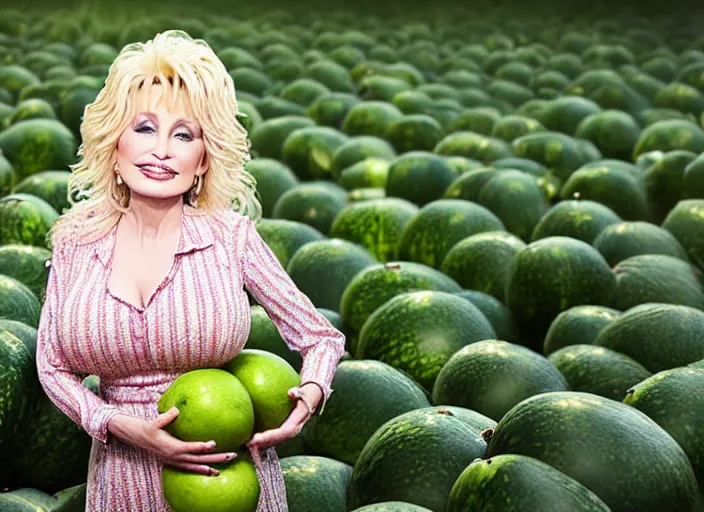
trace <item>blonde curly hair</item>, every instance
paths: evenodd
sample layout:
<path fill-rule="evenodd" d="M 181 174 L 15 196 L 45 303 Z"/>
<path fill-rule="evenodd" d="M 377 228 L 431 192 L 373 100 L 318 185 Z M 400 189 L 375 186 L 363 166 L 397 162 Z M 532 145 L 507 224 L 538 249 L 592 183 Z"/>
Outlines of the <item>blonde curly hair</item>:
<path fill-rule="evenodd" d="M 122 214 L 130 211 L 128 186 L 117 184 L 113 171 L 119 137 L 138 113 L 138 95 L 157 84 L 161 86 L 155 97 L 168 100 L 170 109 L 182 99 L 201 125 L 205 149 L 204 158 L 208 166 L 204 175 L 202 189 L 197 198 L 197 207 L 184 210 L 200 215 L 224 209 L 232 209 L 249 216 L 257 223 L 263 213 L 256 192 L 256 179 L 243 168 L 250 159 L 250 145 L 246 131 L 238 119 L 239 112 L 233 82 L 224 65 L 205 41 L 193 38 L 182 30 L 170 30 L 158 34 L 146 43 L 135 43 L 125 46 L 110 67 L 105 84 L 93 103 L 86 106 L 81 127 L 82 142 L 78 150 L 79 162 L 70 166 L 72 173 L 68 187 L 68 201 L 72 206 L 61 214 L 47 234 L 47 243 L 50 248 L 56 247 L 58 239 L 89 243 L 103 236 L 119 219 Z M 184 194 L 184 203 L 190 204 L 191 190 Z"/>

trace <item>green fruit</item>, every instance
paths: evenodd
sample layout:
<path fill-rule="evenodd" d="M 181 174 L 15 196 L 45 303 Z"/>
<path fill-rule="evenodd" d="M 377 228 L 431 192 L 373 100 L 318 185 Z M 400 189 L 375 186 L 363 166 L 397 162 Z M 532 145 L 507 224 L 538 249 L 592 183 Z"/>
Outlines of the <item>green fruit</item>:
<path fill-rule="evenodd" d="M 659 426 L 644 414 L 619 402 L 587 393 L 575 392 L 553 392 L 534 396 L 523 401 L 506 414 L 498 424 L 490 439 L 486 456 L 491 457 L 507 453 L 529 456 L 546 463 L 582 484 L 596 494 L 614 512 L 657 512 L 662 510 L 690 512 L 697 511 L 700 498 L 692 468 L 682 448 Z"/>
<path fill-rule="evenodd" d="M 288 397 L 288 390 L 301 384 L 300 376 L 286 360 L 272 353 L 255 349 L 243 349 L 236 357 L 225 364 L 224 368 L 235 376 L 242 384 L 250 395 L 254 410 L 255 422 L 255 432 L 261 432 L 280 427 L 295 407 L 295 402 Z"/>
<path fill-rule="evenodd" d="M 165 466 L 162 471 L 162 484 L 164 497 L 174 512 L 256 512 L 260 493 L 260 486 L 254 465 L 242 452 L 233 461 L 223 464 L 210 464 L 220 472 L 217 476 L 209 476 Z"/>
<path fill-rule="evenodd" d="M 324 457 L 303 455 L 283 458 L 281 464 L 286 490 L 286 495 L 289 512 L 306 512 L 310 511 L 335 512 L 345 510 L 346 492 L 352 473 L 352 467 L 342 462 Z"/>
<path fill-rule="evenodd" d="M 693 200 L 681 200 L 671 211 L 663 223 L 662 227 L 672 234 L 682 246 L 685 250 L 689 258 L 700 270 L 704 270 L 704 238 L 700 235 L 701 231 L 700 227 L 704 221 L 704 200 Z"/>
<path fill-rule="evenodd" d="M 621 312 L 608 307 L 584 305 L 573 307 L 559 314 L 552 322 L 547 332 L 543 346 L 543 354 L 548 355 L 561 348 L 573 345 L 589 345 L 593 343 L 601 330 L 620 316 Z"/>
<path fill-rule="evenodd" d="M 465 290 L 456 294 L 468 300 L 478 308 L 490 322 L 496 333 L 498 339 L 511 342 L 518 342 L 520 337 L 518 329 L 510 312 L 498 299 L 486 293 L 473 290 Z"/>
<path fill-rule="evenodd" d="M 594 240 L 593 245 L 604 257 L 609 265 L 613 267 L 619 263 L 631 257 L 646 254 L 657 254 L 675 257 L 685 261 L 689 261 L 686 252 L 674 236 L 666 230 L 658 226 L 641 221 L 616 223 L 606 227 Z"/>
<path fill-rule="evenodd" d="M 532 234 L 532 242 L 549 237 L 569 237 L 591 244 L 598 235 L 608 226 L 618 223 L 622 220 L 614 211 L 600 203 L 588 200 L 564 200 L 551 208 L 539 221 Z"/>
<path fill-rule="evenodd" d="M 58 216 L 57 212 L 45 201 L 33 195 L 21 193 L 15 193 L 0 198 L 0 245 L 16 243 L 48 248 L 46 235 Z"/>
<path fill-rule="evenodd" d="M 179 416 L 165 427 L 171 435 L 185 441 L 216 441 L 217 452 L 236 451 L 251 438 L 255 424 L 254 407 L 246 388 L 235 376 L 225 370 L 208 368 L 193 370 L 179 375 L 164 393 L 157 404 L 159 413 L 164 413 L 173 407 L 179 408 Z"/>
<path fill-rule="evenodd" d="M 594 493 L 572 478 L 539 460 L 521 455 L 496 455 L 486 460 L 475 460 L 462 472 L 453 486 L 450 494 L 447 512 L 497 512 L 539 510 L 543 512 L 606 512 L 611 510 Z"/>

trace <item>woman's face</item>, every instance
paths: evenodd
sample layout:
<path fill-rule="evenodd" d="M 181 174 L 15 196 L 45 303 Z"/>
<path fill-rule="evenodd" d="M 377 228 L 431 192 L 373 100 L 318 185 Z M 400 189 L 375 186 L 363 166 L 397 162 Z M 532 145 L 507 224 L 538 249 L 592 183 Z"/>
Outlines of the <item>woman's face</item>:
<path fill-rule="evenodd" d="M 123 132 L 117 143 L 117 161 L 120 175 L 125 184 L 130 188 L 131 198 L 138 200 L 142 197 L 165 199 L 175 197 L 179 197 L 193 186 L 196 175 L 206 171 L 202 161 L 204 156 L 204 143 L 200 125 L 187 110 L 182 101 L 176 102 L 175 111 L 168 111 L 164 105 L 159 105 L 150 109 L 151 97 L 161 86 L 157 84 L 151 87 L 150 93 L 143 93 L 137 115 Z M 161 168 L 143 168 L 149 164 L 167 166 L 173 173 L 154 174 L 165 170 Z M 169 178 L 164 180 L 157 178 Z"/>

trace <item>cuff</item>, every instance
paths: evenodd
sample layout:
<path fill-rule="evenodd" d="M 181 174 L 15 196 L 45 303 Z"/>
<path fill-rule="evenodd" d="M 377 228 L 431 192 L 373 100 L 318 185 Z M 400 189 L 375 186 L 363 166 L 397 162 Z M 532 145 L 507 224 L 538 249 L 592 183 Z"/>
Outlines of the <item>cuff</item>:
<path fill-rule="evenodd" d="M 334 391 L 334 390 L 328 387 L 327 390 L 321 383 L 311 380 L 303 382 L 299 385 L 299 388 L 305 385 L 310 383 L 315 384 L 322 390 L 323 396 L 321 403 L 312 416 L 319 416 L 322 414 L 326 404 L 330 396 Z"/>
<path fill-rule="evenodd" d="M 91 418 L 89 425 L 86 426 L 86 432 L 92 437 L 100 441 L 104 444 L 107 444 L 109 435 L 108 424 L 113 417 L 118 414 L 127 414 L 118 407 L 114 405 L 108 404 L 101 406 L 97 413 Z"/>

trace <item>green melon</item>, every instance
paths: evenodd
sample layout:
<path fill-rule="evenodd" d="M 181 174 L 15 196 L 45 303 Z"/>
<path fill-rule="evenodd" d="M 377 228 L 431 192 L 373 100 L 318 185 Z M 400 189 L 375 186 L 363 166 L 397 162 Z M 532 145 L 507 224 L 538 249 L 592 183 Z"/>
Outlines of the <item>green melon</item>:
<path fill-rule="evenodd" d="M 326 414 L 313 417 L 306 423 L 303 432 L 305 442 L 315 454 L 330 457 L 354 466 L 365 444 L 378 428 L 393 418 L 408 411 L 431 406 L 425 391 L 411 379 L 399 371 L 382 362 L 370 360 L 350 360 L 341 362 L 336 369 L 332 387 L 335 391 L 326 404 Z"/>
<path fill-rule="evenodd" d="M 350 241 L 365 247 L 379 262 L 387 262 L 397 259 L 398 248 L 404 228 L 419 211 L 418 207 L 411 202 L 398 198 L 386 198 L 382 199 L 371 200 L 349 205 L 338 214 L 333 223 L 330 232 L 330 236 Z"/>
<path fill-rule="evenodd" d="M 457 176 L 456 172 L 445 159 L 440 156 L 431 153 L 420 151 L 412 151 L 399 156 L 390 163 L 385 189 L 387 197 L 400 197 L 421 206 L 440 198 L 448 187 Z"/>
<path fill-rule="evenodd" d="M 388 172 L 390 165 L 389 161 L 373 157 L 370 157 L 356 163 L 342 170 L 338 179 L 338 184 L 347 190 L 353 190 L 363 188 L 381 188 L 386 196 L 385 186 L 387 182 Z"/>
<path fill-rule="evenodd" d="M 362 451 L 354 468 L 348 491 L 347 510 L 354 510 L 362 506 L 385 501 L 402 501 L 422 506 L 434 511 L 441 511 L 446 509 L 449 494 L 456 479 L 467 465 L 484 453 L 486 446 L 482 438 L 451 412 L 445 409 L 426 408 L 408 412 L 400 415 L 382 425 L 369 440 Z"/>
<path fill-rule="evenodd" d="M 501 114 L 497 109 L 489 107 L 478 107 L 465 110 L 448 128 L 449 132 L 467 131 L 487 136 L 491 135 L 493 129 L 496 124 L 501 118 Z"/>
<path fill-rule="evenodd" d="M 492 136 L 510 143 L 518 138 L 528 134 L 547 131 L 547 129 L 538 121 L 529 117 L 514 115 L 507 115 L 498 120 L 493 127 L 492 132 L 488 134 Z"/>
<path fill-rule="evenodd" d="M 340 129 L 349 110 L 355 105 L 360 104 L 361 99 L 353 94 L 341 92 L 330 92 L 318 96 L 310 105 L 306 111 L 306 115 L 315 121 L 316 124 L 322 126 L 328 126 L 336 129 Z"/>
<path fill-rule="evenodd" d="M 583 165 L 586 161 L 578 145 L 573 138 L 559 132 L 539 132 L 526 135 L 515 139 L 511 145 L 515 156 L 533 160 L 543 165 L 563 181 L 569 178 L 570 174 Z"/>
<path fill-rule="evenodd" d="M 392 298 L 372 313 L 364 324 L 359 335 L 356 358 L 361 359 L 377 359 L 405 372 L 428 391 L 432 390 L 437 375 L 452 354 L 467 344 L 486 339 L 495 339 L 495 332 L 482 312 L 466 299 L 441 291 L 419 291 L 403 293 Z"/>
<path fill-rule="evenodd" d="M 0 318 L 20 321 L 32 327 L 37 328 L 39 324 L 41 308 L 41 304 L 38 298 L 34 294 L 31 289 L 16 279 L 0 273 Z"/>
<path fill-rule="evenodd" d="M 251 306 L 251 326 L 248 338 L 246 342 L 246 347 L 250 349 L 256 349 L 268 351 L 281 357 L 289 363 L 299 374 L 302 366 L 302 357 L 299 352 L 291 350 L 286 343 L 266 311 L 262 306 L 256 304 Z"/>
<path fill-rule="evenodd" d="M 389 123 L 384 134 L 384 138 L 389 141 L 398 153 L 402 153 L 410 151 L 431 151 L 444 136 L 444 132 L 441 125 L 438 121 L 426 114 L 406 114 L 402 118 Z"/>
<path fill-rule="evenodd" d="M 701 274 L 697 269 L 687 262 L 671 256 L 647 254 L 630 257 L 618 263 L 613 269 L 617 283 L 617 291 L 615 307 L 622 310 L 641 304 L 651 302 L 658 302 L 685 305 L 704 310 L 704 292 Z"/>
<path fill-rule="evenodd" d="M 661 226 L 672 234 L 682 246 L 686 252 L 691 262 L 695 264 L 700 269 L 704 270 L 704 238 L 701 234 L 701 227 L 704 222 L 704 200 L 693 200 L 681 200 L 670 212 Z"/>
<path fill-rule="evenodd" d="M 576 239 L 591 244 L 598 235 L 608 226 L 618 223 L 622 220 L 613 210 L 602 204 L 588 200 L 563 200 L 548 211 L 537 224 L 532 234 L 532 241 L 558 236 Z"/>
<path fill-rule="evenodd" d="M 506 141 L 496 138 L 479 134 L 469 131 L 459 131 L 447 135 L 437 144 L 433 151 L 438 154 L 443 155 L 461 156 L 487 163 L 500 159 L 514 156 L 510 146 Z"/>
<path fill-rule="evenodd" d="M 616 279 L 602 256 L 592 247 L 581 241 L 565 237 L 549 237 L 530 244 L 521 250 L 516 256 L 510 270 L 506 290 L 506 305 L 511 311 L 523 335 L 533 334 L 536 349 L 540 345 L 550 324 L 559 313 L 577 305 L 610 305 L 616 291 Z"/>
<path fill-rule="evenodd" d="M 664 430 L 644 414 L 621 403 L 591 394 L 576 392 L 553 392 L 534 396 L 522 402 L 506 414 L 498 424 L 489 442 L 487 453 L 488 457 L 509 453 L 534 457 L 573 478 L 596 494 L 613 512 L 642 511 L 695 511 L 700 503 L 696 481 L 690 464 L 684 452 Z"/>
<path fill-rule="evenodd" d="M 339 179 L 343 171 L 356 164 L 369 158 L 373 158 L 385 161 L 391 160 L 396 157 L 396 153 L 392 145 L 387 141 L 381 138 L 373 136 L 358 136 L 351 137 L 336 149 L 332 157 L 333 158 L 331 171 L 334 179 Z"/>
<path fill-rule="evenodd" d="M 571 199 L 590 200 L 601 204 L 607 207 L 624 220 L 649 220 L 649 207 L 645 189 L 640 181 L 631 173 L 620 166 L 612 165 L 605 161 L 600 166 L 598 161 L 575 171 L 565 183 L 560 193 L 561 198 L 565 200 Z"/>
<path fill-rule="evenodd" d="M 440 199 L 426 205 L 408 222 L 403 231 L 398 248 L 398 259 L 422 263 L 435 268 L 440 268 L 446 255 L 455 244 L 465 238 L 481 232 L 503 230 L 504 226 L 500 219 L 487 209 L 477 204 L 457 199 Z"/>
<path fill-rule="evenodd" d="M 13 320 L 4 318 L 0 318 L 0 329 L 3 329 L 9 332 L 21 340 L 32 357 L 34 358 L 36 353 L 37 329 L 22 322 L 17 320 Z"/>
<path fill-rule="evenodd" d="M 601 331 L 594 343 L 621 353 L 630 357 L 652 372 L 656 372 L 684 365 L 704 359 L 704 342 L 700 334 L 704 324 L 704 312 L 692 307 L 658 303 L 648 303 L 631 308 Z"/>
<path fill-rule="evenodd" d="M 478 199 L 482 187 L 504 170 L 492 167 L 479 167 L 467 171 L 455 178 L 445 191 L 443 198 L 448 199 L 460 199 L 476 203 Z"/>
<path fill-rule="evenodd" d="M 283 193 L 274 205 L 271 216 L 276 219 L 282 219 L 304 223 L 314 228 L 323 234 L 328 235 L 334 219 L 347 205 L 346 195 L 314 182 L 305 182 L 299 184 Z"/>
<path fill-rule="evenodd" d="M 321 232 L 309 225 L 299 222 L 282 219 L 271 219 L 263 218 L 255 228 L 275 255 L 283 267 L 286 268 L 296 251 L 302 246 L 310 242 L 323 240 L 325 237 Z"/>
<path fill-rule="evenodd" d="M 505 291 L 511 266 L 518 252 L 527 245 L 517 237 L 504 231 L 491 231 L 473 235 L 462 240 L 453 246 L 447 254 L 440 268 L 442 272 L 452 278 L 464 288 L 484 292 L 503 302 L 505 298 Z"/>
<path fill-rule="evenodd" d="M 554 391 L 567 391 L 567 383 L 555 366 L 544 357 L 524 347 L 503 341 L 495 340 L 484 340 L 467 345 L 454 353 L 441 369 L 434 384 L 432 398 L 434 404 L 444 404 L 460 406 L 476 411 L 498 421 L 510 409 L 523 400 L 536 394 Z"/>
<path fill-rule="evenodd" d="M 634 385 L 625 398 L 624 403 L 637 409 L 647 415 L 659 425 L 680 445 L 687 455 L 699 483 L 700 490 L 704 490 L 704 423 L 702 419 L 704 404 L 704 370 L 689 368 L 673 368 L 659 373 Z"/>
<path fill-rule="evenodd" d="M 28 287 L 34 294 L 41 303 L 44 297 L 49 271 L 47 265 L 48 260 L 50 260 L 52 253 L 47 249 L 34 246 L 18 244 L 9 244 L 5 245 L 0 245 L 0 273 L 16 279 Z"/>
<path fill-rule="evenodd" d="M 641 133 L 633 153 L 634 160 L 643 154 L 651 151 L 658 150 L 666 152 L 677 150 L 682 150 L 700 153 L 704 151 L 704 130 L 692 122 L 685 120 L 676 120 L 670 120 L 658 121 L 645 128 Z"/>
<path fill-rule="evenodd" d="M 274 206 L 280 197 L 287 191 L 299 184 L 299 180 L 296 176 L 287 166 L 276 160 L 269 158 L 259 158 L 248 161 L 245 165 L 245 170 L 251 174 L 256 180 L 256 189 L 259 194 L 262 208 L 262 216 L 266 218 L 271 217 Z"/>
<path fill-rule="evenodd" d="M 367 250 L 356 244 L 338 239 L 330 239 L 311 242 L 303 246 L 293 255 L 286 269 L 291 278 L 297 286 L 312 302 L 317 307 L 325 308 L 336 312 L 340 310 L 340 304 L 342 296 L 347 286 L 357 273 L 378 263 L 375 259 Z M 326 286 L 320 286 L 323 281 Z"/>
<path fill-rule="evenodd" d="M 431 512 L 429 509 L 408 503 L 397 501 L 390 501 L 386 502 L 377 503 L 357 508 L 353 512 Z"/>
<path fill-rule="evenodd" d="M 510 312 L 498 299 L 486 293 L 473 290 L 465 290 L 456 294 L 468 300 L 478 308 L 490 322 L 496 333 L 498 339 L 511 342 L 518 342 L 520 337 L 518 329 Z"/>
<path fill-rule="evenodd" d="M 611 267 L 615 266 L 622 261 L 633 256 L 645 254 L 660 254 L 675 257 L 685 261 L 689 261 L 686 252 L 674 236 L 661 227 L 645 222 L 637 221 L 635 222 L 626 222 L 614 224 L 606 227 L 593 242 L 593 246 L 602 254 Z"/>
<path fill-rule="evenodd" d="M 345 290 L 340 303 L 340 312 L 346 324 L 359 333 L 369 316 L 388 300 L 404 292 L 427 290 L 444 291 L 450 293 L 460 292 L 462 288 L 451 278 L 437 270 L 422 264 L 410 262 L 397 261 L 378 265 L 374 265 L 364 269 L 352 278 Z"/>
<path fill-rule="evenodd" d="M 383 137 L 389 124 L 403 117 L 403 113 L 394 105 L 385 101 L 372 101 L 363 101 L 350 108 L 345 117 L 341 128 L 342 132 L 348 136 L 365 135 Z"/>
<path fill-rule="evenodd" d="M 46 235 L 58 216 L 57 212 L 44 200 L 30 194 L 15 193 L 0 198 L 0 245 L 17 243 L 45 248 L 48 248 Z"/>
<path fill-rule="evenodd" d="M 606 512 L 612 510 L 592 492 L 580 483 L 549 465 L 533 458 L 521 455 L 506 454 L 492 457 L 486 460 L 474 460 L 460 475 L 451 490 L 447 512 L 495 512 L 539 510 L 543 512 L 562 512 L 568 510 L 572 512 Z"/>
<path fill-rule="evenodd" d="M 685 169 L 697 156 L 694 152 L 682 150 L 674 150 L 664 154 L 660 159 L 647 169 L 644 178 L 644 182 L 654 220 L 658 223 L 662 222 L 672 208 L 683 198 L 684 192 L 683 188 Z"/>
<path fill-rule="evenodd" d="M 559 349 L 573 345 L 588 345 L 593 344 L 601 330 L 620 316 L 621 312 L 608 307 L 600 306 L 583 305 L 573 307 L 559 314 L 550 325 L 543 344 L 543 354 L 549 355 Z"/>
<path fill-rule="evenodd" d="M 683 178 L 682 194 L 684 198 L 700 198 L 704 197 L 704 153 L 702 153 L 685 167 Z"/>
<path fill-rule="evenodd" d="M 292 132 L 285 140 L 282 147 L 282 161 L 302 180 L 329 179 L 333 177 L 332 165 L 334 152 L 347 141 L 348 137 L 332 127 L 312 126 L 298 129 Z"/>
<path fill-rule="evenodd" d="M 73 134 L 59 121 L 52 119 L 31 119 L 16 123 L 0 133 L 0 149 L 10 162 L 17 173 L 20 180 L 37 172 L 53 169 L 62 169 L 76 162 L 77 144 Z"/>
<path fill-rule="evenodd" d="M 352 473 L 352 469 L 348 464 L 324 457 L 316 456 L 294 456 L 281 459 L 281 468 L 283 473 L 289 512 L 307 512 L 313 510 L 324 512 L 338 512 L 345 509 L 346 492 Z"/>
<path fill-rule="evenodd" d="M 254 129 L 250 135 L 252 152 L 259 157 L 265 157 L 277 160 L 282 160 L 282 150 L 285 141 L 292 132 L 301 128 L 314 126 L 315 124 L 311 119 L 303 116 L 293 115 L 287 115 L 266 120 Z"/>
<path fill-rule="evenodd" d="M 629 161 L 641 132 L 641 128 L 637 121 L 629 113 L 618 110 L 606 110 L 584 117 L 576 128 L 575 137 L 588 140 L 595 144 L 605 157 Z"/>
<path fill-rule="evenodd" d="M 567 95 L 550 101 L 543 112 L 540 120 L 545 127 L 549 130 L 563 133 L 570 136 L 574 135 L 579 123 L 584 119 L 601 111 L 601 107 L 593 101 L 584 97 Z"/>
<path fill-rule="evenodd" d="M 589 345 L 573 344 L 553 352 L 548 358 L 562 374 L 568 383 L 570 391 L 579 391 L 602 396 L 614 400 L 621 401 L 632 386 L 651 376 L 650 372 L 639 363 L 627 356 L 604 347 Z"/>

